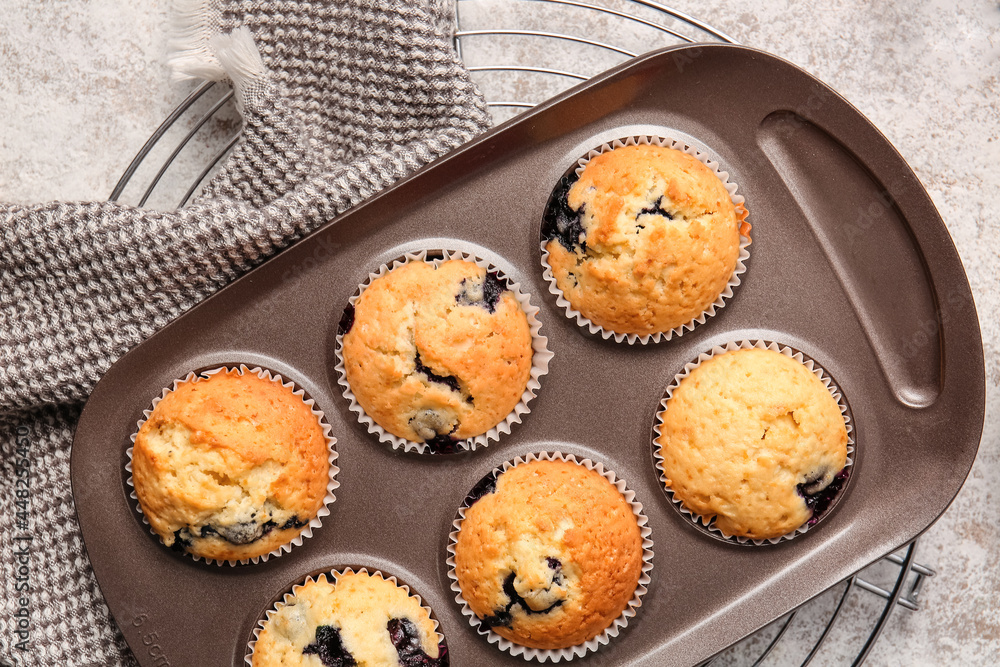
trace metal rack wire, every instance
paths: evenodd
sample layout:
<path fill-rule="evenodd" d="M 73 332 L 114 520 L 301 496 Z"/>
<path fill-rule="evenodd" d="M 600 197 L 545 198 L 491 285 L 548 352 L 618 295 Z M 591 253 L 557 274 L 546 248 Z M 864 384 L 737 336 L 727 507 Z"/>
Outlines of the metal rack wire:
<path fill-rule="evenodd" d="M 736 43 L 733 38 L 704 22 L 652 0 L 456 0 L 455 47 L 487 99 L 495 121 L 505 120 L 573 85 L 645 51 L 667 45 L 710 41 Z M 819 658 L 829 664 L 860 665 L 867 657 L 897 606 L 914 612 L 919 609 L 918 597 L 923 581 L 936 573 L 915 561 L 916 541 L 854 576 L 705 663 L 702 667 L 725 667 L 731 665 L 792 664 L 809 665 Z M 115 187 L 109 199 L 116 201 L 128 194 L 128 200 L 144 206 L 154 194 L 167 205 L 184 206 L 238 141 L 240 132 L 233 132 L 232 92 L 225 84 L 203 83 L 173 110 L 138 152 Z M 847 646 L 852 636 L 830 641 L 838 624 L 854 628 L 853 637 L 861 646 Z M 869 602 L 878 599 L 881 609 Z"/>
<path fill-rule="evenodd" d="M 934 570 L 915 562 L 916 544 L 916 540 L 897 552 L 890 555 L 771 624 L 754 635 L 704 663 L 699 667 L 722 667 L 728 665 L 808 665 L 823 655 L 827 664 L 861 665 L 868 656 L 897 606 L 913 611 L 919 610 L 918 596 L 925 579 L 935 575 Z M 839 621 L 854 625 L 854 645 L 847 636 L 843 638 L 838 651 L 824 651 Z M 868 592 L 885 601 L 880 608 L 865 604 L 857 605 L 852 616 L 847 610 L 855 590 Z M 797 622 L 812 620 L 813 632 L 792 640 Z M 870 581 L 873 575 L 889 581 L 881 586 Z M 779 646 L 783 655 L 776 659 Z"/>

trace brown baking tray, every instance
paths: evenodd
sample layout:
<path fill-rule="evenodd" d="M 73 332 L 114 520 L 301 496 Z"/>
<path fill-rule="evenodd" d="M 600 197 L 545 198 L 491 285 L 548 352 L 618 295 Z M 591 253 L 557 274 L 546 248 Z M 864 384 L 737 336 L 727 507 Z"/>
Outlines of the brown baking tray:
<path fill-rule="evenodd" d="M 98 384 L 80 419 L 70 460 L 73 490 L 87 551 L 108 605 L 142 666 L 242 665 L 252 627 L 274 600 L 312 571 L 347 566 L 378 568 L 407 582 L 434 609 L 456 665 L 523 664 L 476 634 L 453 599 L 445 564 L 447 537 L 457 509 L 475 482 L 499 463 L 531 451 L 556 449 L 602 461 L 627 481 L 648 514 L 655 554 L 652 582 L 636 616 L 621 635 L 576 663 L 590 665 L 690 665 L 705 659 L 916 537 L 942 514 L 965 480 L 980 442 L 984 410 L 984 361 L 977 317 L 961 261 L 932 202 L 900 155 L 860 113 L 825 85 L 786 61 L 755 50 L 727 45 L 695 45 L 653 52 L 595 78 L 480 137 L 332 222 L 196 307 L 120 359 Z M 719 314 L 680 338 L 649 346 L 618 344 L 587 333 L 559 309 L 542 276 L 538 246 L 542 213 L 551 190 L 572 160 L 607 140 L 645 133 L 684 138 L 719 158 L 747 200 L 754 240 L 743 283 Z M 409 250 L 442 247 L 468 251 L 493 262 L 531 294 L 555 358 L 525 421 L 485 450 L 440 457 L 402 454 L 379 442 L 358 423 L 336 383 L 334 344 L 342 308 L 369 271 Z M 303 545 L 268 563 L 235 567 L 208 565 L 162 547 L 131 505 L 124 469 L 129 436 L 154 395 L 188 372 L 227 363 L 262 365 L 299 383 L 325 413 L 338 440 L 340 484 L 331 514 Z M 649 444 L 656 405 L 676 372 L 711 345 L 747 338 L 774 339 L 818 360 L 844 391 L 853 412 L 858 452 L 850 486 L 836 509 L 809 533 L 778 545 L 749 548 L 720 542 L 693 529 L 671 507 L 657 480 Z"/>

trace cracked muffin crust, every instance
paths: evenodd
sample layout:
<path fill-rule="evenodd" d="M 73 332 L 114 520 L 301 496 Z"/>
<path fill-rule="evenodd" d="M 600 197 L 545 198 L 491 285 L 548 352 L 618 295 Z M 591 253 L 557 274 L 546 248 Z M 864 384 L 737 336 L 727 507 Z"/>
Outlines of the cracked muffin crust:
<path fill-rule="evenodd" d="M 643 550 L 639 526 L 629 503 L 605 477 L 574 462 L 537 460 L 515 466 L 493 478 L 488 478 L 474 489 L 454 546 L 455 573 L 464 599 L 480 620 L 482 626 L 517 644 L 540 649 L 561 649 L 581 644 L 601 634 L 624 612 L 635 592 L 642 572 Z"/>
<path fill-rule="evenodd" d="M 301 398 L 278 382 L 234 369 L 180 383 L 156 405 L 137 433 L 132 455 L 133 483 L 143 514 L 167 546 L 201 557 L 219 560 L 243 560 L 266 554 L 295 539 L 322 507 L 329 478 L 328 446 L 321 423 Z"/>
<path fill-rule="evenodd" d="M 449 663 L 447 650 L 427 610 L 402 588 L 378 574 L 346 572 L 338 575 L 333 584 L 323 575 L 297 588 L 293 597 L 278 608 L 265 623 L 254 646 L 252 667 L 296 666 L 307 667 L 447 667 Z"/>
<path fill-rule="evenodd" d="M 533 351 L 528 318 L 503 279 L 470 261 L 451 260 L 438 264 L 413 260 L 373 280 L 344 314 L 342 353 L 346 380 L 361 407 L 379 426 L 396 436 L 418 443 L 428 443 L 434 452 L 454 451 L 459 442 L 485 433 L 507 417 L 521 399 L 529 381 Z"/>
<path fill-rule="evenodd" d="M 592 158 L 577 178 L 575 171 L 563 178 L 550 199 L 541 231 L 555 282 L 573 308 L 602 328 L 618 333 L 644 335 L 670 331 L 700 316 L 722 294 L 735 269 L 739 254 L 741 217 L 722 181 L 703 162 L 679 150 L 653 145 L 631 145 L 614 148 Z"/>
<path fill-rule="evenodd" d="M 842 472 L 847 463 L 848 432 L 839 405 L 822 381 L 800 362 L 770 349 L 743 349 L 721 353 L 701 363 L 682 380 L 659 415 L 661 426 L 657 443 L 668 488 L 690 510 L 706 519 L 715 517 L 715 526 L 725 534 L 758 539 L 776 538 L 796 530 L 828 504 L 845 479 Z"/>

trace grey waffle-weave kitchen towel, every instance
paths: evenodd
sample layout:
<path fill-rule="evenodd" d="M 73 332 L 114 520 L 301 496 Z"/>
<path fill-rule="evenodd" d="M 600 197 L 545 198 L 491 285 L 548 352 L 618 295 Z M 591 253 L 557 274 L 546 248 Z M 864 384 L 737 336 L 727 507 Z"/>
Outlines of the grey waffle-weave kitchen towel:
<path fill-rule="evenodd" d="M 486 106 L 451 47 L 452 4 L 450 0 L 332 0 L 299 3 L 279 0 L 179 0 L 174 68 L 180 76 L 231 80 L 244 121 L 243 137 L 222 169 L 192 206 L 165 213 L 109 203 L 54 203 L 32 206 L 0 205 L 0 665 L 113 665 L 134 663 L 105 606 L 85 554 L 73 507 L 69 477 L 69 451 L 80 406 L 100 377 L 117 358 L 178 315 L 262 261 L 369 196 L 461 144 L 488 127 Z"/>

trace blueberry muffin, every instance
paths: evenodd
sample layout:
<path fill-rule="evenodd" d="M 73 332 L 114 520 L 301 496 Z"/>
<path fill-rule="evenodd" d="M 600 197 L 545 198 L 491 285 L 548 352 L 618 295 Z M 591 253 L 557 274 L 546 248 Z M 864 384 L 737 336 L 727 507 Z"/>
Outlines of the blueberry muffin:
<path fill-rule="evenodd" d="M 374 280 L 361 294 L 342 324 L 345 377 L 360 406 L 385 431 L 412 442 L 428 443 L 435 452 L 453 451 L 459 442 L 485 433 L 499 423 L 515 408 L 528 384 L 532 361 L 532 340 L 527 316 L 504 280 L 471 262 L 451 259 L 436 266 L 425 261 L 411 261 Z"/>
<path fill-rule="evenodd" d="M 714 525 L 725 534 L 757 539 L 776 538 L 796 530 L 827 506 L 846 478 L 848 432 L 839 405 L 822 381 L 801 363 L 776 351 L 755 348 L 732 351 L 707 359 L 682 380 L 659 415 L 661 435 L 656 439 L 668 488 L 691 511 L 707 519 L 714 517 Z"/>
<path fill-rule="evenodd" d="M 307 582 L 296 590 L 291 600 L 281 605 L 264 625 L 255 644 L 252 659 L 252 667 L 320 667 L 324 666 L 411 667 L 446 667 L 449 663 L 447 649 L 426 609 L 403 589 L 377 575 L 351 572 L 337 575 L 335 584 L 328 582 L 325 575 Z"/>
<path fill-rule="evenodd" d="M 228 370 L 203 378 L 181 382 L 157 404 L 136 435 L 132 458 L 133 484 L 144 515 L 165 544 L 199 557 L 220 560 L 242 560 L 267 554 L 294 539 L 322 507 L 329 478 L 328 447 L 321 424 L 308 405 L 288 387 L 248 372 Z"/>
<path fill-rule="evenodd" d="M 697 158 L 678 150 L 652 145 L 632 145 L 609 150 L 589 160 L 578 178 L 572 170 L 560 183 L 550 199 L 542 229 L 543 241 L 556 285 L 574 309 L 603 329 L 617 333 L 642 335 L 666 332 L 685 324 L 702 314 L 723 292 L 737 264 L 740 242 L 740 217 L 723 182 Z"/>
<path fill-rule="evenodd" d="M 642 536 L 630 504 L 606 478 L 574 462 L 557 461 L 532 461 L 512 467 L 495 478 L 489 476 L 472 494 L 454 546 L 456 576 L 464 599 L 480 620 L 482 626 L 515 643 L 538 649 L 561 649 L 581 644 L 601 634 L 624 612 L 635 592 L 641 575 L 643 560 Z"/>

